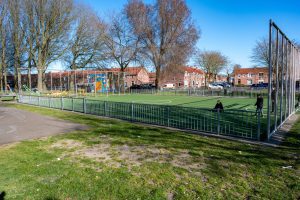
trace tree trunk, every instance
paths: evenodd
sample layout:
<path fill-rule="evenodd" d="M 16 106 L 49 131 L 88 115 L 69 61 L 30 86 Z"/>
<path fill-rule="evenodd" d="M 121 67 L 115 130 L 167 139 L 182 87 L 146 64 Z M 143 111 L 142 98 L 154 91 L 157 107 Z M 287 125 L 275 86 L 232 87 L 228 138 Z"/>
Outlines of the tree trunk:
<path fill-rule="evenodd" d="M 157 68 L 156 73 L 155 86 L 156 89 L 160 89 L 160 68 Z"/>
<path fill-rule="evenodd" d="M 14 91 L 18 90 L 18 73 L 16 65 L 14 67 Z"/>
<path fill-rule="evenodd" d="M 1 33 L 2 39 L 1 46 L 2 44 L 1 53 L 2 53 L 1 58 L 1 91 L 3 91 L 3 78 L 4 80 L 4 88 L 5 94 L 7 90 L 7 86 L 6 69 L 6 62 L 5 64 L 6 56 L 6 41 L 5 37 L 6 37 L 4 30 L 3 32 L 3 27 L 1 27 Z"/>
<path fill-rule="evenodd" d="M 118 87 L 118 88 L 120 92 L 124 93 L 125 91 L 125 86 L 124 77 L 125 73 L 124 72 L 124 68 L 122 71 L 122 68 L 119 74 Z"/>
<path fill-rule="evenodd" d="M 38 87 L 38 91 L 41 92 L 43 91 L 43 70 L 40 68 L 38 68 L 38 79 L 37 83 Z"/>
<path fill-rule="evenodd" d="M 3 92 L 3 71 L 2 66 L 1 64 L 0 71 L 0 85 L 1 89 L 0 90 L 2 94 Z"/>
<path fill-rule="evenodd" d="M 19 94 L 22 89 L 22 81 L 21 83 L 22 79 L 21 70 L 20 69 L 18 70 L 17 68 L 17 83 L 18 93 L 19 91 Z"/>
<path fill-rule="evenodd" d="M 7 92 L 7 81 L 6 68 L 4 68 L 3 77 L 4 75 L 4 87 L 5 89 L 4 90 L 6 94 Z"/>
<path fill-rule="evenodd" d="M 28 86 L 30 90 L 32 89 L 31 78 L 31 68 L 32 67 L 28 66 Z"/>

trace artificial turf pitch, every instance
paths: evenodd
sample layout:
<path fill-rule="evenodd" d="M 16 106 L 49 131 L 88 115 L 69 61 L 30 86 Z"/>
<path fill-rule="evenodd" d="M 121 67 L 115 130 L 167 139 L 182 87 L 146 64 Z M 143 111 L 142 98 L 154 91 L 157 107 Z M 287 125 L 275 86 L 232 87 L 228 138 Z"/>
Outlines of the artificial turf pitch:
<path fill-rule="evenodd" d="M 125 95 L 107 95 L 109 96 L 104 95 L 93 97 L 87 97 L 90 99 L 95 99 L 103 101 L 121 102 L 132 103 L 144 104 L 165 105 L 171 105 L 187 107 L 202 108 L 214 108 L 215 104 L 216 104 L 217 100 L 221 100 L 225 110 L 229 109 L 255 111 L 256 109 L 255 105 L 256 99 L 247 97 L 228 97 L 206 96 L 179 96 L 147 94 L 127 94 Z M 264 105 L 267 105 L 267 100 L 265 97 L 264 101 Z"/>

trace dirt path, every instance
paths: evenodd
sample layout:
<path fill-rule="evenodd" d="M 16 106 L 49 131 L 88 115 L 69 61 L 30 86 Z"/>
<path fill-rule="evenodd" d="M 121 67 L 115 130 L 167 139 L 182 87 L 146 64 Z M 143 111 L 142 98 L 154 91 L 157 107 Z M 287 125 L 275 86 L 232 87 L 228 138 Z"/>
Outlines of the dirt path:
<path fill-rule="evenodd" d="M 76 130 L 85 130 L 89 128 L 83 125 L 71 123 L 66 121 L 61 120 L 49 117 L 26 111 L 20 110 L 14 108 L 4 107 L 0 105 L 0 145 L 5 144 L 11 143 L 19 141 L 37 138 L 54 135 L 62 134 Z"/>

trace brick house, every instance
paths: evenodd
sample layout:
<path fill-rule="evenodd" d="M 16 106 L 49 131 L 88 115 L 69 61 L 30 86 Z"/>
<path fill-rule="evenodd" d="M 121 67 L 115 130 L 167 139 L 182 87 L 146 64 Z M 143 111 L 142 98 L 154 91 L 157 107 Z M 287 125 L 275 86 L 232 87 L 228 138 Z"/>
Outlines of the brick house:
<path fill-rule="evenodd" d="M 164 76 L 162 80 L 162 86 L 166 84 L 173 84 L 175 88 L 198 88 L 202 86 L 204 86 L 205 77 L 203 71 L 197 68 L 188 66 L 185 66 L 176 72 L 165 75 Z"/>
<path fill-rule="evenodd" d="M 150 81 L 149 74 L 147 70 L 143 67 L 129 67 L 125 69 L 125 77 L 124 81 L 125 87 L 129 87 L 133 85 L 137 85 L 149 83 Z"/>
<path fill-rule="evenodd" d="M 225 75 L 217 75 L 216 80 L 216 82 L 228 82 L 227 79 L 229 78 Z"/>
<path fill-rule="evenodd" d="M 245 68 L 235 69 L 234 74 L 234 84 L 237 85 L 249 85 L 261 83 L 268 83 L 268 67 L 264 67 L 260 68 L 254 67 L 256 68 Z"/>
<path fill-rule="evenodd" d="M 156 73 L 154 72 L 150 72 L 148 73 L 149 75 L 149 83 L 153 85 L 155 85 L 156 75 Z"/>

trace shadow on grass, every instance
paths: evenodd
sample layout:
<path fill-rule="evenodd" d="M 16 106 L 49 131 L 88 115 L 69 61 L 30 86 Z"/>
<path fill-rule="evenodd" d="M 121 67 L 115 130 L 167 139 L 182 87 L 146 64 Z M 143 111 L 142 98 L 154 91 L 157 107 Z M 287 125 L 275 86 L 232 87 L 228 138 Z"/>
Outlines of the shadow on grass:
<path fill-rule="evenodd" d="M 0 200 L 4 200 L 6 195 L 6 192 L 4 191 L 3 190 L 0 194 Z"/>
<path fill-rule="evenodd" d="M 191 104 L 202 102 L 214 100 L 220 98 L 218 97 L 214 97 L 212 98 L 206 99 L 194 101 L 193 102 L 181 103 L 175 105 L 177 106 L 181 106 Z"/>

